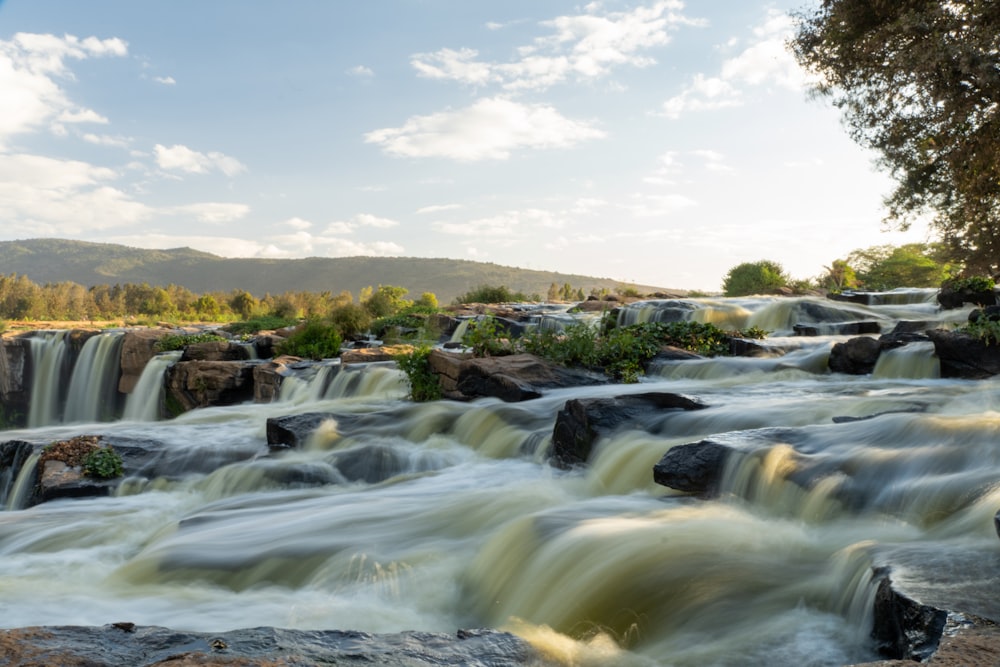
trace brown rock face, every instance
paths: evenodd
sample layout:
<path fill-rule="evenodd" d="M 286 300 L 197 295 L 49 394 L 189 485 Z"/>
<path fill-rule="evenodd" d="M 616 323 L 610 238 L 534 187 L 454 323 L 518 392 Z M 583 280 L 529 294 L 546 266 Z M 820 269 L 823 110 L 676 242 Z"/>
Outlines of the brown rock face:
<path fill-rule="evenodd" d="M 187 361 L 175 363 L 168 371 L 166 384 L 168 408 L 173 404 L 175 410 L 185 411 L 213 405 L 230 405 L 252 400 L 254 396 L 254 364 L 240 361 Z"/>
<path fill-rule="evenodd" d="M 155 344 L 160 338 L 170 332 L 166 329 L 139 329 L 125 333 L 121 354 L 121 377 L 118 388 L 119 392 L 127 394 L 132 392 L 144 368 L 148 362 L 156 353 Z"/>
<path fill-rule="evenodd" d="M 438 376 L 444 397 L 456 400 L 471 400 L 482 397 L 496 397 L 508 402 L 514 402 L 539 398 L 543 389 L 600 384 L 607 380 L 591 373 L 559 366 L 529 354 L 524 354 L 496 357 L 472 358 L 467 356 L 434 350 L 427 358 L 431 371 Z"/>

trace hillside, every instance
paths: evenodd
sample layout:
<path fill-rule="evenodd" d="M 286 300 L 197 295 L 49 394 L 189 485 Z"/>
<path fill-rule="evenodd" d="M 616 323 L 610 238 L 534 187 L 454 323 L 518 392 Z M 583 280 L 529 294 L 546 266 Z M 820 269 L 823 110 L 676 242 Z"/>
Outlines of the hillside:
<path fill-rule="evenodd" d="M 24 275 L 38 284 L 68 281 L 87 286 L 121 283 L 176 284 L 198 293 L 243 289 L 257 296 L 294 291 L 338 293 L 346 289 L 356 296 L 366 286 L 395 285 L 407 288 L 412 296 L 432 291 L 443 304 L 480 285 L 503 285 L 515 291 L 545 296 L 551 284 L 569 284 L 588 293 L 593 289 L 614 289 L 624 286 L 620 281 L 581 275 L 524 269 L 464 260 L 427 258 L 365 257 L 286 259 L 226 258 L 188 248 L 161 250 L 140 249 L 121 245 L 56 239 L 32 239 L 0 242 L 0 273 Z M 643 293 L 668 291 L 655 286 L 631 285 Z"/>

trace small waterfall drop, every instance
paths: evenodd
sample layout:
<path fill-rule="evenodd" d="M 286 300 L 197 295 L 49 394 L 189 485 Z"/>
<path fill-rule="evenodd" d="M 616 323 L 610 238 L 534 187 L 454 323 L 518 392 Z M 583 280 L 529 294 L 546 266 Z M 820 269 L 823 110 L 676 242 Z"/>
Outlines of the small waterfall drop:
<path fill-rule="evenodd" d="M 96 335 L 87 340 L 74 367 L 68 390 L 63 420 L 67 423 L 78 422 L 109 421 L 115 418 L 118 404 L 117 393 L 118 377 L 120 373 L 120 350 L 125 337 L 121 331 Z"/>
<path fill-rule="evenodd" d="M 3 509 L 8 511 L 20 509 L 24 507 L 31 493 L 34 486 L 36 474 L 36 469 L 38 462 L 41 457 L 41 453 L 32 453 L 25 461 L 18 472 L 14 482 L 4 504 Z"/>
<path fill-rule="evenodd" d="M 46 332 L 43 336 L 30 338 L 30 352 L 34 370 L 33 374 L 28 425 L 31 428 L 53 424 L 57 422 L 59 414 L 61 380 L 66 352 L 66 331 Z"/>
<path fill-rule="evenodd" d="M 164 377 L 167 369 L 179 359 L 183 351 L 172 351 L 157 355 L 150 359 L 145 366 L 133 391 L 127 396 L 123 417 L 126 421 L 157 421 L 160 416 L 160 407 L 163 399 L 164 389 Z"/>
<path fill-rule="evenodd" d="M 872 372 L 873 378 L 928 379 L 940 379 L 940 361 L 935 354 L 934 343 L 928 341 L 911 343 L 897 348 L 882 351 Z"/>

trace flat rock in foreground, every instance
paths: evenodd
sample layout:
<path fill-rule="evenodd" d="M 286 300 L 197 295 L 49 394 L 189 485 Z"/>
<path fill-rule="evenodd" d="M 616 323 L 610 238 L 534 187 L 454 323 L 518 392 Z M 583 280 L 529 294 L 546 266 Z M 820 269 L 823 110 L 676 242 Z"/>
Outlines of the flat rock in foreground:
<path fill-rule="evenodd" d="M 492 630 L 459 630 L 455 635 L 417 632 L 378 635 L 351 631 L 311 631 L 268 628 L 241 629 L 216 634 L 177 631 L 160 627 L 118 623 L 99 627 L 83 626 L 53 626 L 20 628 L 0 631 L 0 667 L 34 667 L 38 665 L 124 667 L 190 667 L 194 666 L 303 667 L 368 664 L 389 667 L 451 666 L 492 667 L 543 666 L 539 657 L 525 641 L 511 634 Z"/>

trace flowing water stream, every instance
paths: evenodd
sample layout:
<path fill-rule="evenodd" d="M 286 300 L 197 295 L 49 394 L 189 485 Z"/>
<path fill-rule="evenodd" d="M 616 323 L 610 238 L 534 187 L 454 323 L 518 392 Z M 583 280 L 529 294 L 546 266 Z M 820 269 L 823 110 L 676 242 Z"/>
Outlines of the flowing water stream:
<path fill-rule="evenodd" d="M 89 432 L 161 442 L 174 461 L 238 460 L 203 472 L 126 480 L 116 497 L 54 501 L 24 510 L 16 497 L 4 499 L 0 522 L 0 623 L 5 627 L 70 624 L 98 625 L 119 621 L 213 632 L 255 626 L 388 632 L 488 626 L 514 630 L 561 664 L 663 666 L 747 665 L 834 666 L 876 659 L 871 639 L 872 566 L 890 561 L 894 578 L 920 580 L 915 563 L 951 562 L 953 554 L 984 565 L 957 594 L 969 612 L 997 615 L 999 544 L 992 520 L 1000 505 L 1000 381 L 940 380 L 932 349 L 920 346 L 886 359 L 871 376 L 829 374 L 825 360 L 839 336 L 791 337 L 793 324 L 872 319 L 888 331 L 897 319 L 946 320 L 921 292 L 900 303 L 866 306 L 805 300 L 760 299 L 696 301 L 684 306 L 683 318 L 769 328 L 774 356 L 665 363 L 640 384 L 557 390 L 531 402 L 409 403 L 401 373 L 383 365 L 335 374 L 324 367 L 283 387 L 279 402 L 201 409 L 164 422 L 137 406 L 116 423 L 51 424 L 2 433 L 0 439 L 44 442 Z M 653 431 L 625 429 L 601 441 L 586 470 L 562 471 L 547 465 L 546 454 L 556 414 L 567 400 L 653 390 L 686 394 L 710 406 L 705 410 L 669 413 Z M 743 453 L 729 461 L 718 500 L 693 499 L 653 483 L 652 467 L 671 447 L 708 438 L 733 445 Z M 316 411 L 333 413 L 305 449 L 270 455 L 264 438 L 267 417 Z M 675 318 L 651 305 L 622 314 L 634 321 Z"/>

